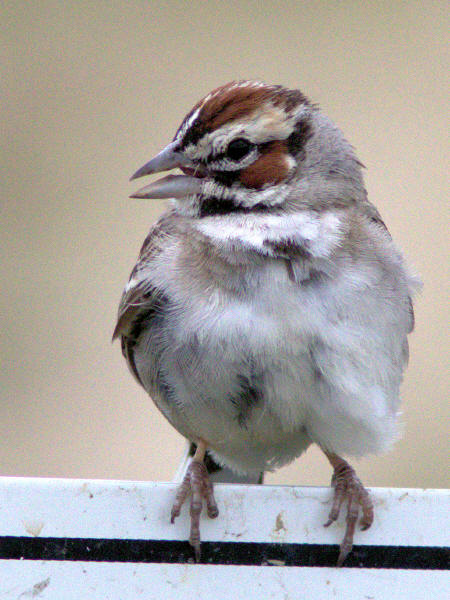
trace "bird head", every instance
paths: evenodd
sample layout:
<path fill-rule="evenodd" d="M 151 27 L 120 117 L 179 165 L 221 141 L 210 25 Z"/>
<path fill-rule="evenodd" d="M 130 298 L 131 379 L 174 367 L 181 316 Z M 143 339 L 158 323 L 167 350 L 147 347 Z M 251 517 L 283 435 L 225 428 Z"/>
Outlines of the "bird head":
<path fill-rule="evenodd" d="M 173 198 L 176 211 L 186 215 L 199 218 L 233 213 L 294 211 L 303 206 L 315 208 L 347 205 L 363 198 L 365 193 L 361 175 L 361 165 L 340 132 L 300 91 L 254 81 L 230 82 L 214 90 L 196 104 L 183 120 L 171 143 L 135 173 L 131 179 L 177 168 L 181 169 L 183 175 L 168 175 L 139 190 L 132 198 Z"/>

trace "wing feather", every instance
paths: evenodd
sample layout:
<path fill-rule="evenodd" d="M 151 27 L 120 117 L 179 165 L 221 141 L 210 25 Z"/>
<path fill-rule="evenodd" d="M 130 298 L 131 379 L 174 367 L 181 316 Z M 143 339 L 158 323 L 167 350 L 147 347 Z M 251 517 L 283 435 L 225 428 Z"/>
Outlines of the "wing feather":
<path fill-rule="evenodd" d="M 151 264 L 171 242 L 176 226 L 174 215 L 169 211 L 162 216 L 156 224 L 152 227 L 143 244 L 136 264 L 132 271 L 127 285 L 124 291 L 119 305 L 117 321 L 113 335 L 113 340 L 120 336 L 136 338 L 136 327 L 142 320 L 145 314 L 149 317 L 161 308 L 164 303 L 164 294 L 154 286 L 149 278 L 151 271 Z"/>

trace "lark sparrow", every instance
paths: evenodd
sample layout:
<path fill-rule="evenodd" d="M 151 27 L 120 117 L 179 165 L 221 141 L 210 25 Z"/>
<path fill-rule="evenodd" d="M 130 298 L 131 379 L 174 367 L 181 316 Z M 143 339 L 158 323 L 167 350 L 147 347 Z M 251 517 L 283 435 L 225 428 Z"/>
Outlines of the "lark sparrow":
<path fill-rule="evenodd" d="M 419 284 L 408 271 L 376 208 L 368 201 L 359 160 L 339 129 L 299 91 L 253 81 L 232 82 L 210 92 L 188 113 L 169 145 L 133 175 L 132 179 L 180 167 L 184 174 L 164 177 L 134 193 L 133 198 L 172 198 L 168 209 L 150 230 L 122 297 L 114 337 L 119 337 L 130 370 L 173 426 L 197 447 L 172 509 L 172 523 L 186 498 L 192 491 L 190 543 L 200 557 L 199 519 L 204 499 L 210 518 L 218 515 L 212 484 L 204 462 L 206 452 L 218 463 L 241 473 L 257 474 L 291 462 L 315 442 L 322 449 L 333 467 L 334 498 L 327 526 L 337 519 L 342 503 L 347 501 L 347 522 L 338 560 L 340 566 L 350 551 L 359 509 L 363 530 L 373 523 L 373 506 L 368 493 L 343 455 L 359 456 L 386 450 L 397 436 L 399 388 L 408 358 L 407 334 L 413 330 L 412 294 Z"/>

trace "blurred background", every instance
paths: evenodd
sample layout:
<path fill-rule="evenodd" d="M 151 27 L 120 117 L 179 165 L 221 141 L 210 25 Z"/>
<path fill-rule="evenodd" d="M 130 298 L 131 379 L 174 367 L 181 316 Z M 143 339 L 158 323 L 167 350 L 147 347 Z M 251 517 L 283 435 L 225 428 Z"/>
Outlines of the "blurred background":
<path fill-rule="evenodd" d="M 130 376 L 117 344 L 110 344 L 120 295 L 147 231 L 164 207 L 164 202 L 127 199 L 138 186 L 127 178 L 171 139 L 182 118 L 195 102 L 213 88 L 233 79 L 253 78 L 301 89 L 340 126 L 367 168 L 366 179 L 370 199 L 378 206 L 393 236 L 424 281 L 424 290 L 416 303 L 416 329 L 411 338 L 411 361 L 403 387 L 404 437 L 388 455 L 354 462 L 362 479 L 369 486 L 449 487 L 446 348 L 448 265 L 447 159 L 448 114 L 445 82 L 449 66 L 444 49 L 449 25 L 447 2 L 188 2 L 16 1 L 1 4 L 1 222 L 1 334 L 0 475 L 172 480 L 185 444 Z M 301 459 L 266 478 L 269 483 L 328 485 L 332 471 L 318 449 L 310 449 Z"/>

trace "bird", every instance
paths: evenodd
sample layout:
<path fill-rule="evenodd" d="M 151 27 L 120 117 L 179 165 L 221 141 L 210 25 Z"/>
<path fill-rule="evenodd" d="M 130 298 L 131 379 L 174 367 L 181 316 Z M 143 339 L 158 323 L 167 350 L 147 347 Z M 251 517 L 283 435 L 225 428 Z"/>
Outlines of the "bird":
<path fill-rule="evenodd" d="M 365 188 L 362 164 L 338 127 L 299 90 L 252 80 L 232 81 L 208 93 L 186 115 L 170 143 L 132 176 L 132 180 L 164 171 L 181 170 L 151 182 L 130 197 L 142 199 L 169 199 L 167 208 L 149 231 L 121 298 L 113 339 L 119 338 L 130 371 L 173 427 L 193 445 L 194 453 L 171 509 L 171 523 L 177 518 L 186 499 L 190 496 L 190 544 L 200 561 L 200 517 L 204 504 L 210 519 L 219 515 L 208 463 L 253 478 L 291 462 L 314 443 L 322 450 L 332 467 L 332 501 L 326 527 L 338 520 L 343 504 L 348 514 L 336 565 L 342 566 L 352 549 L 358 519 L 363 530 L 373 525 L 374 507 L 371 496 L 346 458 L 387 451 L 399 436 L 400 408 L 399 389 L 408 359 L 408 335 L 414 328 L 413 296 L 421 285 L 417 276 L 411 272 Z"/>

